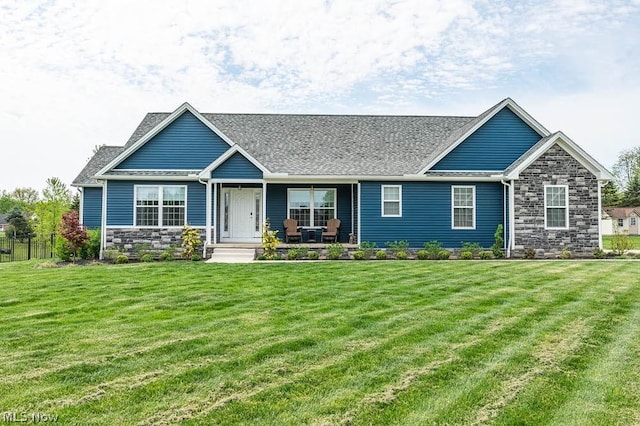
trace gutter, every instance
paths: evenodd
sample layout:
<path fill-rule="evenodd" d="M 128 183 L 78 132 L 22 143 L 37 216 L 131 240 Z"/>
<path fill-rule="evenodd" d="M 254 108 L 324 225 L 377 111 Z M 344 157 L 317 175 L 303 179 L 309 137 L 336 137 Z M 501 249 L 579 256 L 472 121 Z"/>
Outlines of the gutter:
<path fill-rule="evenodd" d="M 509 223 L 508 230 L 509 228 L 508 237 L 506 251 L 506 257 L 509 258 L 511 257 L 511 250 L 513 246 L 513 238 L 515 222 L 514 217 L 515 210 L 513 201 L 514 197 L 514 193 L 513 180 L 509 183 L 502 179 L 501 182 L 504 186 L 508 188 L 508 198 L 507 196 L 509 207 Z M 506 211 L 503 213 L 506 214 Z"/>

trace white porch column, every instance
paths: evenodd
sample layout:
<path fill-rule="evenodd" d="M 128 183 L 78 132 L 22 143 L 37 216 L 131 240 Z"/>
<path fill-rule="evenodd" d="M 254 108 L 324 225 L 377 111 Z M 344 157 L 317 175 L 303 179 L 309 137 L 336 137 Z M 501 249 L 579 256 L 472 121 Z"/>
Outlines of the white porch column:
<path fill-rule="evenodd" d="M 206 240 L 206 244 L 211 244 L 211 227 L 212 223 L 211 219 L 212 215 L 211 208 L 211 195 L 212 187 L 211 182 L 212 181 L 208 180 L 206 186 Z"/>
<path fill-rule="evenodd" d="M 217 233 L 215 228 L 217 220 L 217 190 L 218 184 L 214 180 L 213 185 L 213 238 L 213 244 L 217 244 Z"/>
<path fill-rule="evenodd" d="M 262 183 L 262 223 L 260 224 L 260 228 L 263 232 L 264 231 L 263 227 L 265 222 L 266 222 L 267 216 L 266 217 L 267 211 L 266 207 L 267 205 L 267 184 L 264 180 Z"/>

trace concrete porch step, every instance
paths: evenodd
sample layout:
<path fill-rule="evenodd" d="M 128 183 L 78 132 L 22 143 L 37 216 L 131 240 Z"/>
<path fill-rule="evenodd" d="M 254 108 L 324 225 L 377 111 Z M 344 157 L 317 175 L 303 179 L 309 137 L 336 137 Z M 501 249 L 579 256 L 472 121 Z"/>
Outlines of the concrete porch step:
<path fill-rule="evenodd" d="M 206 261 L 208 263 L 249 263 L 254 261 L 255 253 L 255 249 L 239 248 L 224 248 L 218 247 L 214 249 L 214 250 L 211 258 Z"/>

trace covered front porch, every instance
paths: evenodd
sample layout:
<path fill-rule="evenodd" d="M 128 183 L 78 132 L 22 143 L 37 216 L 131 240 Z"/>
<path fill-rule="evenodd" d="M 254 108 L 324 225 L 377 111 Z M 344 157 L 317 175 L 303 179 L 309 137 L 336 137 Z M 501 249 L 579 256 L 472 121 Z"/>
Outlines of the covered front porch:
<path fill-rule="evenodd" d="M 338 242 L 344 244 L 357 241 L 357 195 L 358 187 L 356 183 L 335 182 L 331 183 L 320 182 L 306 183 L 269 182 L 262 180 L 212 180 L 207 183 L 207 216 L 205 245 L 209 250 L 222 245 L 226 247 L 236 246 L 248 248 L 260 246 L 264 223 L 268 222 L 271 229 L 278 231 L 278 238 L 285 243 L 284 219 L 296 219 L 301 231 L 302 237 L 299 243 L 312 248 L 323 249 L 327 244 L 323 244 L 322 233 L 329 219 L 336 218 L 340 220 Z M 287 244 L 283 244 L 283 248 L 287 248 Z"/>

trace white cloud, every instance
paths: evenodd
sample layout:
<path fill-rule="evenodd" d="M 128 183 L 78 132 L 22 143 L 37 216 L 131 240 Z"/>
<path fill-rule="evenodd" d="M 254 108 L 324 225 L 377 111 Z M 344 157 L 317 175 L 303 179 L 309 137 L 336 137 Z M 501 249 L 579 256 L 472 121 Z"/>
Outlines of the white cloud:
<path fill-rule="evenodd" d="M 0 99 L 0 120 L 3 166 L 0 170 L 0 190 L 21 186 L 42 187 L 46 178 L 57 174 L 69 183 L 82 166 L 95 144 L 123 144 L 146 111 L 171 111 L 186 99 L 202 111 L 224 111 L 476 114 L 508 95 L 539 112 L 541 121 L 549 120 L 589 149 L 596 135 L 611 134 L 603 130 L 612 125 L 619 133 L 613 146 L 634 143 L 628 135 L 639 133 L 634 117 L 601 107 L 603 99 L 618 106 L 618 111 L 630 111 L 638 94 L 640 26 L 639 1 L 558 1 L 528 2 L 452 0 L 362 1 L 135 1 L 86 1 L 79 3 L 65 1 L 11 2 L 0 5 Z M 601 154 L 608 164 L 612 148 Z"/>

